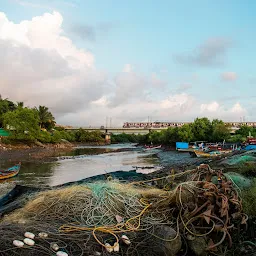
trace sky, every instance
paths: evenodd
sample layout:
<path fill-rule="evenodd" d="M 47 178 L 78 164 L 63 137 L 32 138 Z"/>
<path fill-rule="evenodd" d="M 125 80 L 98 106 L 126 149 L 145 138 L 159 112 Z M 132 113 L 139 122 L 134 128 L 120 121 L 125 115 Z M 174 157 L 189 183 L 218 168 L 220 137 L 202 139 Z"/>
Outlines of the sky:
<path fill-rule="evenodd" d="M 92 126 L 107 125 L 120 126 L 124 122 L 163 121 L 192 121 L 198 117 L 218 118 L 227 121 L 256 121 L 256 50 L 255 18 L 256 6 L 255 0 L 207 0 L 158 0 L 131 0 L 127 1 L 117 0 L 0 0 L 0 93 L 3 98 L 8 98 L 14 101 L 23 101 L 25 105 L 31 107 L 42 105 L 49 107 L 58 124 L 78 126 Z"/>

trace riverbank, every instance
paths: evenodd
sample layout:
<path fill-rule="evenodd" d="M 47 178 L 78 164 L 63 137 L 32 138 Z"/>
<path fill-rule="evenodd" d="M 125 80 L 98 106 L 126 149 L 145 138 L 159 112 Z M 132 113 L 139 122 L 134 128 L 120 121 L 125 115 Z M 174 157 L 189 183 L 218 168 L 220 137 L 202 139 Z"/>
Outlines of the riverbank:
<path fill-rule="evenodd" d="M 67 141 L 64 141 L 60 143 L 50 144 L 51 143 L 44 144 L 39 142 L 33 143 L 17 143 L 8 144 L 0 143 L 0 161 L 5 161 L 16 162 L 14 161 L 31 162 L 54 161 L 54 158 L 59 156 L 64 155 L 78 147 L 87 146 L 98 146 L 105 145 L 105 143 L 71 143 Z"/>

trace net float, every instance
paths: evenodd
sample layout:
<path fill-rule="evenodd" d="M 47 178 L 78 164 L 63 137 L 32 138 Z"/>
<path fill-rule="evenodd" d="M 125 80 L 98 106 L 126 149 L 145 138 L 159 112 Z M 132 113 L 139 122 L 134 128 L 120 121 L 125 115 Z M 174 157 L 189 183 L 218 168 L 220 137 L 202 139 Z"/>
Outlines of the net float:
<path fill-rule="evenodd" d="M 19 247 L 23 247 L 24 245 L 24 243 L 23 242 L 18 240 L 14 240 L 13 243 L 14 246 Z"/>
<path fill-rule="evenodd" d="M 37 235 L 41 238 L 47 238 L 48 236 L 48 234 L 44 232 L 41 232 Z"/>
<path fill-rule="evenodd" d="M 56 254 L 56 256 L 68 256 L 68 253 L 67 253 L 63 251 L 58 251 Z"/>
<path fill-rule="evenodd" d="M 114 252 L 119 252 L 119 244 L 120 243 L 116 242 L 114 244 Z"/>
<path fill-rule="evenodd" d="M 109 251 L 109 253 L 113 252 L 113 248 L 108 242 L 107 244 L 106 242 L 105 247 L 108 253 Z"/>
<path fill-rule="evenodd" d="M 25 232 L 24 235 L 26 238 L 34 239 L 35 237 L 35 235 L 33 233 L 29 232 Z"/>
<path fill-rule="evenodd" d="M 56 251 L 60 250 L 59 249 L 59 248 L 58 244 L 54 243 L 52 245 L 51 243 L 51 248 Z"/>
<path fill-rule="evenodd" d="M 125 235 L 122 235 L 121 238 L 124 243 L 128 245 L 132 244 L 131 243 L 130 239 Z"/>
<path fill-rule="evenodd" d="M 32 246 L 35 244 L 35 241 L 29 238 L 26 238 L 23 240 L 25 244 Z"/>

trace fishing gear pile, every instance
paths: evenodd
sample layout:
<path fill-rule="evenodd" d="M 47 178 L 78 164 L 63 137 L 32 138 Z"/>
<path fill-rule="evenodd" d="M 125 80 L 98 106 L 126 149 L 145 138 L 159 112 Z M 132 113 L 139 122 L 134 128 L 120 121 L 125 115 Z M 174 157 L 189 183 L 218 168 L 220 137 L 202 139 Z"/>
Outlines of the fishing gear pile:
<path fill-rule="evenodd" d="M 133 182 L 128 184 L 120 183 L 115 181 L 99 182 L 50 190 L 38 193 L 23 207 L 4 217 L 0 224 L 0 255 L 57 255 L 61 256 L 96 255 L 129 255 L 133 256 L 142 255 L 191 255 L 192 251 L 196 255 L 221 255 L 232 247 L 232 238 L 238 228 L 246 227 L 248 216 L 242 212 L 241 200 L 239 196 L 239 190 L 230 177 L 226 177 L 221 170 L 213 170 L 207 165 L 201 165 L 197 168 L 176 174 L 173 172 L 168 176 L 145 181 Z M 152 186 L 152 182 L 156 185 L 159 180 L 165 183 L 163 190 Z"/>

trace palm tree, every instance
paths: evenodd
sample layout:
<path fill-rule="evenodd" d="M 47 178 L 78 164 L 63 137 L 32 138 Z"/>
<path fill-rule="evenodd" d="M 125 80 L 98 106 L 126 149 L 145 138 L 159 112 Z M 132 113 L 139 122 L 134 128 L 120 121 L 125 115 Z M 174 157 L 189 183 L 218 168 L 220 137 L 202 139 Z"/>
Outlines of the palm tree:
<path fill-rule="evenodd" d="M 16 103 L 17 107 L 18 108 L 23 108 L 24 106 L 24 102 L 18 102 Z"/>
<path fill-rule="evenodd" d="M 46 128 L 46 127 L 50 125 L 48 124 L 55 123 L 54 118 L 52 114 L 49 110 L 48 107 L 43 106 L 39 106 L 39 107 L 34 109 L 37 111 L 39 118 L 40 129 L 41 128 Z"/>

